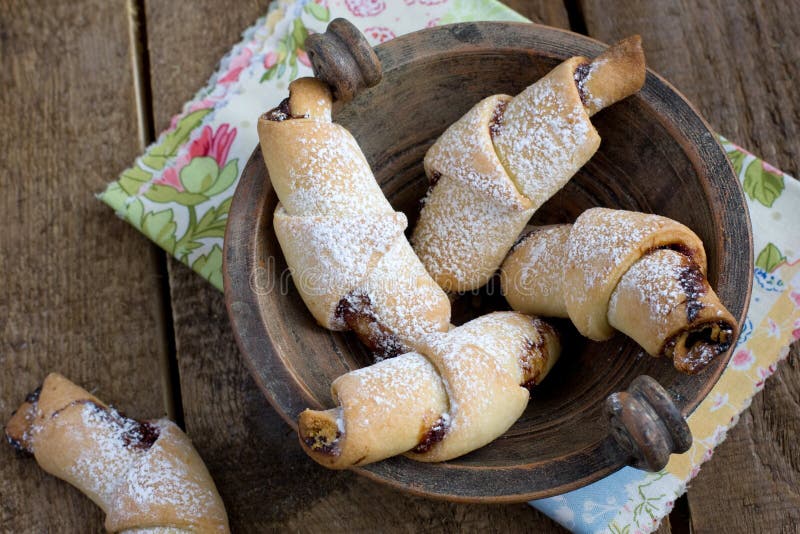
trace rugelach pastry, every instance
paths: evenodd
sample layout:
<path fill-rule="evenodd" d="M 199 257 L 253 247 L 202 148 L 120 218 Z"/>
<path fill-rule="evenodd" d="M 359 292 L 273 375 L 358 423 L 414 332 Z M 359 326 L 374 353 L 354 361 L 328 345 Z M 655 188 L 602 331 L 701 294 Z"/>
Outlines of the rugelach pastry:
<path fill-rule="evenodd" d="M 332 395 L 339 406 L 325 411 L 306 410 L 299 416 L 299 436 L 302 447 L 315 460 L 326 467 L 340 469 L 374 462 L 403 453 L 415 460 L 433 462 L 449 460 L 484 446 L 501 435 L 520 417 L 528 403 L 531 388 L 545 377 L 559 356 L 560 347 L 556 332 L 542 320 L 514 312 L 497 312 L 473 320 L 444 334 L 433 334 L 420 345 L 419 352 L 410 352 L 343 375 L 332 383 Z"/>
<path fill-rule="evenodd" d="M 484 285 L 495 272 L 534 212 L 561 188 L 591 157 L 600 146 L 600 137 L 589 119 L 594 113 L 636 92 L 645 82 L 645 64 L 639 36 L 634 36 L 617 43 L 593 61 L 581 56 L 568 59 L 515 97 L 500 94 L 484 99 L 446 130 L 425 155 L 424 166 L 431 185 L 412 237 L 413 246 L 426 268 L 441 287 L 450 292 L 470 291 Z"/>
<path fill-rule="evenodd" d="M 598 341 L 609 339 L 617 329 L 632 338 L 650 355 L 670 357 L 679 371 L 690 374 L 700 372 L 718 355 L 728 350 L 738 336 L 737 322 L 719 300 L 706 278 L 706 255 L 700 238 L 684 225 L 662 216 L 594 207 L 580 215 L 574 224 L 547 226 L 534 229 L 511 252 L 501 267 L 502 291 L 512 308 L 519 311 L 553 317 L 569 317 L 582 335 Z"/>
<path fill-rule="evenodd" d="M 425 270 L 404 235 L 407 222 L 405 215 L 393 209 L 382 193 L 358 144 L 346 129 L 331 121 L 332 98 L 329 88 L 322 82 L 313 78 L 301 78 L 290 84 L 290 96 L 278 107 L 262 115 L 258 124 L 262 152 L 273 187 L 280 201 L 274 215 L 274 229 L 300 295 L 319 324 L 331 330 L 353 330 L 368 347 L 382 356 L 390 356 L 411 350 L 416 340 L 431 332 L 445 332 L 449 328 L 450 306 L 448 298 Z"/>
<path fill-rule="evenodd" d="M 210 474 L 188 438 L 174 423 L 165 419 L 141 422 L 128 418 L 59 374 L 51 373 L 37 391 L 31 394 L 12 417 L 5 429 L 7 440 L 18 450 L 32 453 L 42 469 L 78 488 L 106 513 L 105 527 L 109 532 L 167 534 L 188 532 L 201 533 L 228 533 L 229 529 L 225 509 Z"/>

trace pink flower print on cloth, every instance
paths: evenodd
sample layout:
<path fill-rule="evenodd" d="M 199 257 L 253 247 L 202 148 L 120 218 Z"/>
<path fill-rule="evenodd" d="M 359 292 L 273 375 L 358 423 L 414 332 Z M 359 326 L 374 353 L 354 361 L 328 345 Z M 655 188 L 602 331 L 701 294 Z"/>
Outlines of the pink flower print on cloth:
<path fill-rule="evenodd" d="M 235 57 L 231 59 L 228 70 L 223 76 L 218 79 L 217 83 L 222 84 L 229 84 L 237 81 L 242 71 L 250 64 L 250 60 L 253 54 L 252 50 L 248 48 L 243 48 L 241 52 Z"/>
<path fill-rule="evenodd" d="M 370 28 L 365 28 L 364 33 L 372 42 L 381 43 L 385 42 L 396 37 L 396 36 L 392 30 L 386 27 L 368 27 Z"/>
<path fill-rule="evenodd" d="M 199 137 L 191 142 L 186 152 L 176 160 L 175 165 L 165 170 L 161 178 L 154 180 L 154 184 L 170 186 L 178 191 L 184 191 L 185 189 L 180 177 L 183 170 L 194 158 L 209 157 L 215 161 L 218 168 L 224 167 L 230 148 L 236 135 L 236 128 L 230 128 L 228 124 L 222 124 L 214 134 L 209 126 L 204 126 Z"/>
<path fill-rule="evenodd" d="M 382 0 L 345 0 L 346 7 L 354 16 L 361 17 L 370 17 L 378 15 L 386 9 L 386 3 Z"/>
<path fill-rule="evenodd" d="M 748 369 L 752 366 L 755 361 L 755 357 L 750 350 L 745 348 L 740 348 L 742 349 L 737 350 L 731 360 L 730 366 L 735 369 L 743 371 Z"/>

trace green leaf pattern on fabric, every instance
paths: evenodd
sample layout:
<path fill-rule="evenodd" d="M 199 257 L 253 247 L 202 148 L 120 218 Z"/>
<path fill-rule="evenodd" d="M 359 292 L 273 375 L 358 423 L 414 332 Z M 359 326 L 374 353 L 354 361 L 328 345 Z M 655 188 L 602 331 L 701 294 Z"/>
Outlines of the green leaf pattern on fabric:
<path fill-rule="evenodd" d="M 160 244 L 169 251 L 174 248 L 177 225 L 174 220 L 174 214 L 172 209 L 167 209 L 162 211 L 145 213 L 141 223 L 141 230 L 150 238 L 154 241 Z"/>
<path fill-rule="evenodd" d="M 179 120 L 174 129 L 163 135 L 157 144 L 153 146 L 138 160 L 134 166 L 124 171 L 117 182 L 122 190 L 130 196 L 138 193 L 140 189 L 152 179 L 154 173 L 163 169 L 169 160 L 175 156 L 179 147 L 188 139 L 194 129 L 201 123 L 203 119 L 212 110 L 208 109 L 200 109 L 188 114 Z"/>
<path fill-rule="evenodd" d="M 172 187 L 161 184 L 153 184 L 145 193 L 145 197 L 150 200 L 157 203 L 167 203 L 174 202 L 184 206 L 193 206 L 209 200 L 204 194 L 194 194 L 189 192 L 176 190 Z"/>
<path fill-rule="evenodd" d="M 156 147 L 157 158 L 141 158 L 159 165 L 168 157 L 176 160 L 154 181 L 155 170 L 148 172 L 138 166 L 125 172 L 118 182 L 110 184 L 101 197 L 129 222 L 179 260 L 189 264 L 192 252 L 201 248 L 210 240 L 219 240 L 223 238 L 232 197 L 220 198 L 236 181 L 239 171 L 238 158 L 226 159 L 238 131 L 224 123 L 215 130 L 206 125 L 191 142 L 187 142 L 193 132 L 184 128 L 187 123 L 197 130 L 200 125 L 197 121 L 209 111 L 204 110 L 189 115 Z M 205 258 L 200 264 L 209 269 L 216 265 L 216 256 L 210 253 L 200 257 Z M 122 178 L 132 174 L 136 179 L 136 183 L 126 182 Z M 220 205 L 200 208 L 216 198 Z M 181 142 L 186 144 L 180 155 L 176 144 Z"/>
<path fill-rule="evenodd" d="M 727 150 L 727 154 L 735 172 L 742 182 L 745 193 L 752 199 L 767 207 L 772 207 L 774 203 L 780 196 L 785 188 L 784 177 L 781 172 L 742 150 L 737 146 L 727 142 L 723 139 Z"/>
<path fill-rule="evenodd" d="M 209 254 L 200 257 L 195 260 L 191 267 L 202 276 L 206 278 L 215 286 L 219 289 L 222 289 L 222 250 L 218 245 L 214 245 Z"/>
<path fill-rule="evenodd" d="M 201 123 L 204 117 L 212 110 L 207 108 L 197 110 L 188 114 L 179 120 L 174 130 L 166 134 L 160 143 L 152 148 L 142 157 L 141 162 L 151 169 L 157 171 L 163 169 L 168 161 L 175 155 L 179 147 L 188 139 L 191 134 Z"/>
<path fill-rule="evenodd" d="M 772 207 L 773 204 L 783 191 L 785 186 L 783 180 L 783 176 L 767 171 L 764 167 L 761 161 L 755 160 L 750 163 L 745 171 L 745 178 L 743 184 L 744 190 L 752 199 L 756 200 L 767 207 Z"/>
<path fill-rule="evenodd" d="M 187 192 L 194 193 L 202 193 L 208 190 L 217 179 L 219 175 L 219 168 L 217 162 L 211 157 L 196 157 L 180 171 L 180 181 Z"/>
<path fill-rule="evenodd" d="M 495 0 L 452 0 L 451 6 L 447 13 L 440 19 L 439 24 L 446 24 L 459 22 L 482 21 L 505 21 L 530 22 L 526 18 L 513 11 L 506 6 Z"/>
<path fill-rule="evenodd" d="M 786 261 L 786 257 L 781 252 L 773 243 L 768 243 L 757 256 L 756 267 L 760 268 L 768 273 L 773 271 L 784 262 Z"/>
<path fill-rule="evenodd" d="M 291 26 L 277 44 L 277 50 L 271 51 L 265 54 L 263 62 L 266 69 L 260 80 L 263 83 L 268 81 L 281 79 L 288 73 L 287 79 L 292 80 L 297 77 L 299 69 L 298 62 L 308 67 L 312 66 L 306 53 L 305 42 L 310 33 L 301 15 L 297 16 L 292 22 Z M 303 5 L 302 12 L 309 15 L 317 21 L 326 22 L 330 20 L 330 9 L 323 4 L 310 1 Z"/>
<path fill-rule="evenodd" d="M 330 11 L 326 6 L 312 1 L 305 4 L 304 9 L 305 12 L 310 14 L 317 20 L 322 22 L 326 22 L 330 20 Z"/>
<path fill-rule="evenodd" d="M 147 171 L 138 166 L 134 166 L 124 171 L 117 182 L 122 190 L 128 195 L 135 195 L 143 185 L 147 183 L 152 177 L 152 172 Z"/>

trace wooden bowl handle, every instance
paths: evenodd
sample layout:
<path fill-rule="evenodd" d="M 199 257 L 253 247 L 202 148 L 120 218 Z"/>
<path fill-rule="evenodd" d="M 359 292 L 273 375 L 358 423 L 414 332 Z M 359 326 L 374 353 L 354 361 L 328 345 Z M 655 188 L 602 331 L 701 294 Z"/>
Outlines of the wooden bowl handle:
<path fill-rule="evenodd" d="M 346 19 L 338 18 L 330 22 L 325 32 L 311 35 L 306 39 L 306 50 L 312 65 L 315 76 L 328 84 L 332 89 L 334 97 L 343 103 L 352 100 L 361 90 L 374 86 L 381 80 L 382 74 L 381 64 L 374 50 L 360 31 Z"/>
<path fill-rule="evenodd" d="M 665 468 L 671 453 L 682 453 L 687 451 L 692 443 L 692 435 L 687 423 L 674 403 L 670 395 L 656 380 L 645 374 L 634 379 L 627 391 L 612 393 L 606 400 L 605 411 L 611 426 L 611 432 L 619 446 L 631 456 L 631 465 L 637 468 L 655 472 Z"/>

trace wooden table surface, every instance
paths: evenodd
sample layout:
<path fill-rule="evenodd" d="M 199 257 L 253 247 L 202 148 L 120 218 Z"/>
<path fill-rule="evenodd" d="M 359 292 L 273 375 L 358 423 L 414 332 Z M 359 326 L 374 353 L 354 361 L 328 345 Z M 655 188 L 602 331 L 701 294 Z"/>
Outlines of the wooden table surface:
<path fill-rule="evenodd" d="M 562 531 L 558 525 L 526 505 L 470 505 L 442 503 L 408 496 L 348 473 L 327 471 L 304 457 L 290 429 L 263 399 L 239 358 L 220 293 L 148 241 L 92 196 L 131 162 L 214 71 L 217 61 L 267 7 L 269 0 L 247 0 L 224 6 L 217 0 L 77 0 L 73 2 L 0 0 L 0 367 L 0 418 L 3 422 L 49 371 L 57 370 L 138 418 L 170 415 L 187 430 L 215 479 L 236 532 L 279 530 L 322 532 L 336 526 L 348 531 Z M 794 175 L 800 175 L 800 100 L 795 79 L 800 73 L 800 2 L 617 0 L 515 1 L 508 3 L 533 20 L 587 34 L 607 43 L 632 33 L 641 33 L 649 64 L 691 99 L 716 130 Z M 696 479 L 659 532 L 796 532 L 800 519 L 800 361 L 796 347 Z M 78 491 L 42 472 L 31 458 L 19 458 L 6 446 L 0 448 L 0 532 L 101 532 L 103 513 Z"/>

